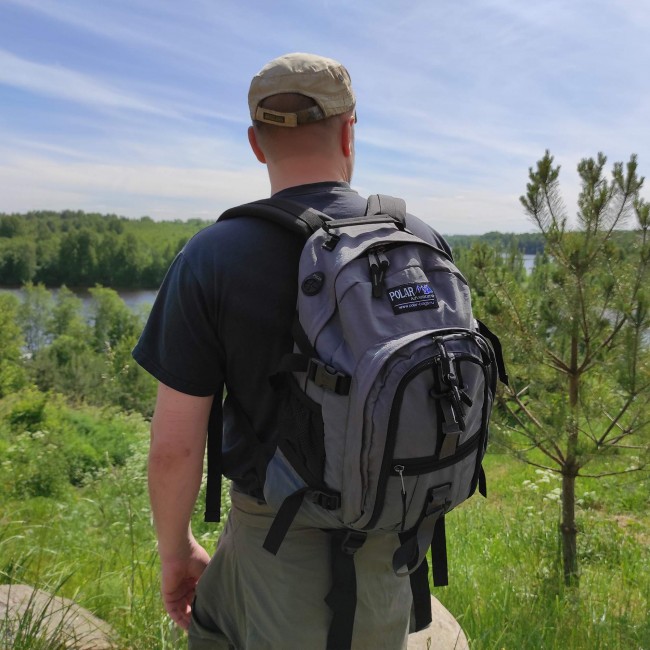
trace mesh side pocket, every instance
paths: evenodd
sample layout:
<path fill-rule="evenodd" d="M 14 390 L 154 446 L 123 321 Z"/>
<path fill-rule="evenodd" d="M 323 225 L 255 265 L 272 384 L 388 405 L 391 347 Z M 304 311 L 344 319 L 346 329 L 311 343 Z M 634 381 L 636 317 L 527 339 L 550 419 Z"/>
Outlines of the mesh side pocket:
<path fill-rule="evenodd" d="M 324 428 L 320 405 L 310 398 L 292 381 L 283 391 L 283 397 L 280 403 L 278 421 L 280 434 L 279 439 L 279 445 L 285 455 L 306 483 L 315 486 L 322 486 L 325 463 Z"/>

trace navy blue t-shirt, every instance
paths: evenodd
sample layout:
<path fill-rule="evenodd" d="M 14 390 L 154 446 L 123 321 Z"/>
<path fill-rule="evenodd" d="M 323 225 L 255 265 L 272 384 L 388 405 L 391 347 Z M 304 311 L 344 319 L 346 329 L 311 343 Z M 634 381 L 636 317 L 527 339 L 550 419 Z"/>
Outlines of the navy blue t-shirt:
<path fill-rule="evenodd" d="M 238 489 L 262 499 L 254 453 L 260 440 L 269 451 L 273 449 L 277 398 L 268 378 L 276 372 L 282 356 L 292 351 L 291 326 L 296 306 L 299 258 L 304 242 L 300 236 L 263 219 L 242 217 L 212 224 L 195 235 L 174 260 L 163 282 L 144 330 L 133 352 L 136 361 L 162 383 L 183 393 L 199 396 L 215 395 L 208 431 L 210 445 L 222 444 L 221 472 L 236 483 Z M 365 214 L 366 201 L 345 182 L 326 182 L 299 186 L 281 191 L 276 196 L 290 199 L 336 218 L 356 217 Z M 443 238 L 420 220 L 408 214 L 407 226 L 412 232 L 451 253 Z"/>

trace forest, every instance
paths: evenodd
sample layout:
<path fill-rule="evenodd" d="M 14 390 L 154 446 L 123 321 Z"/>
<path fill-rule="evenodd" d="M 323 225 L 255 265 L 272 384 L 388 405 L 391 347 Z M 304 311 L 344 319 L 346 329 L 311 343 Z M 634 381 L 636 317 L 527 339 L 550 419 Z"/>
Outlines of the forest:
<path fill-rule="evenodd" d="M 67 210 L 58 212 L 48 211 L 36 211 L 23 214 L 0 214 L 0 286 L 17 287 L 30 282 L 47 286 L 90 287 L 98 285 L 121 289 L 154 289 L 159 286 L 170 263 L 190 237 L 211 222 L 198 220 L 155 222 L 147 216 L 137 219 Z M 468 248 L 477 242 L 509 250 L 513 247 L 530 256 L 543 251 L 543 239 L 539 233 L 520 234 L 488 233 L 480 236 L 449 236 L 449 243 L 454 248 Z"/>
<path fill-rule="evenodd" d="M 199 220 L 155 222 L 147 216 L 137 219 L 67 210 L 62 212 L 38 211 L 22 214 L 0 214 L 0 286 L 18 286 L 30 282 L 48 286 L 91 287 L 97 284 L 117 288 L 157 288 L 172 260 L 189 238 L 208 223 Z"/>
<path fill-rule="evenodd" d="M 433 593 L 461 623 L 473 650 L 509 648 L 538 649 L 650 648 L 650 475 L 650 204 L 644 200 L 635 157 L 607 171 L 604 155 L 583 160 L 577 170 L 582 183 L 577 224 L 570 226 L 561 199 L 558 170 L 549 152 L 532 168 L 522 205 L 536 234 L 451 238 L 458 266 L 469 281 L 475 313 L 501 336 L 511 384 L 499 390 L 486 463 L 489 499 L 474 497 L 448 516 L 450 585 Z M 118 648 L 164 650 L 184 647 L 183 638 L 163 613 L 158 595 L 158 564 L 146 490 L 148 431 L 157 385 L 130 357 L 148 311 L 129 309 L 114 289 L 119 286 L 156 287 L 165 268 L 158 254 L 168 262 L 202 223 L 162 223 L 72 212 L 0 216 L 1 283 L 22 285 L 21 296 L 0 294 L 0 584 L 30 584 L 76 600 L 112 625 Z M 39 642 L 38 620 L 17 629 L 0 620 L 0 639 L 11 638 L 15 649 L 65 648 Z M 203 523 L 201 496 L 192 522 L 195 536 L 212 549 L 221 527 Z M 113 264 L 104 248 L 137 261 L 129 270 L 116 268 L 110 282 L 99 282 L 99 270 Z M 22 245 L 30 249 L 29 277 L 8 274 Z M 66 286 L 92 286 L 87 309 Z M 526 270 L 522 255 L 536 254 L 534 268 Z"/>

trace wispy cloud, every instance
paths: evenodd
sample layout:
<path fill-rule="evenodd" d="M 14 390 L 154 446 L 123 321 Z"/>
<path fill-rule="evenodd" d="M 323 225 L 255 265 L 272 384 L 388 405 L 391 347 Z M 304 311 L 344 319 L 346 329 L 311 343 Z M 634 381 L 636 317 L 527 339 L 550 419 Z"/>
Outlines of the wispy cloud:
<path fill-rule="evenodd" d="M 59 66 L 33 62 L 16 56 L 5 50 L 0 50 L 0 83 L 23 89 L 37 94 L 75 102 L 81 104 L 87 104 L 102 108 L 120 108 L 173 117 L 179 116 L 168 110 L 161 108 L 135 96 L 130 95 L 120 90 L 98 82 L 87 76 Z"/>
<path fill-rule="evenodd" d="M 145 214 L 153 217 L 178 218 L 216 216 L 232 204 L 245 201 L 252 191 L 261 196 L 268 194 L 268 181 L 262 169 L 252 166 L 236 170 L 222 169 L 185 168 L 169 166 L 55 162 L 46 157 L 33 155 L 13 158 L 8 165 L 0 165 L 0 185 L 9 189 L 3 197 L 3 211 L 19 211 L 21 202 L 28 197 L 35 202 L 32 208 L 51 209 L 77 208 L 93 211 L 118 211 L 126 216 L 136 217 Z M 176 212 L 158 206 L 162 204 L 176 207 Z M 52 202 L 40 204 L 48 196 L 52 196 Z"/>

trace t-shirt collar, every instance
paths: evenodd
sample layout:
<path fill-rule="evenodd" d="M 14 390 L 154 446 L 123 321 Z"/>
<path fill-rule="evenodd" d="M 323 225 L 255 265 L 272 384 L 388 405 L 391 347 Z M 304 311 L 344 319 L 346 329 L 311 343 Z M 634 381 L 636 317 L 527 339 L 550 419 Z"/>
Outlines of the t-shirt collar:
<path fill-rule="evenodd" d="M 299 185 L 283 189 L 273 195 L 275 197 L 287 198 L 313 194 L 317 194 L 329 192 L 354 192 L 349 183 L 342 181 L 326 181 Z"/>

